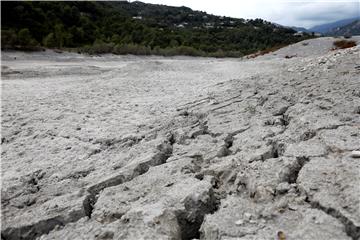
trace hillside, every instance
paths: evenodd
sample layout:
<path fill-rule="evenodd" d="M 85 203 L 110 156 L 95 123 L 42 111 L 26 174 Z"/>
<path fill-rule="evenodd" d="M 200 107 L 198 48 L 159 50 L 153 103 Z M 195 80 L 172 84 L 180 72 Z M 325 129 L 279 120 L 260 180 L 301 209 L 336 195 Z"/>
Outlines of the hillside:
<path fill-rule="evenodd" d="M 2 28 L 2 48 L 10 48 L 31 49 L 41 46 L 52 48 L 70 48 L 91 53 L 102 53 L 111 52 L 119 54 L 131 53 L 136 54 L 146 54 L 173 55 L 180 54 L 202 56 L 241 56 L 261 50 L 293 43 L 309 37 L 292 36 L 296 31 L 275 25 L 260 19 L 248 20 L 216 16 L 184 7 L 170 7 L 162 5 L 145 4 L 141 2 L 88 2 L 2 2 L 1 12 Z"/>
<path fill-rule="evenodd" d="M 349 24 L 344 26 L 335 28 L 328 32 L 327 35 L 334 36 L 349 36 L 360 35 L 360 20 L 356 20 Z"/>
<path fill-rule="evenodd" d="M 359 17 L 355 17 L 353 18 L 344 19 L 337 21 L 333 22 L 319 25 L 313 27 L 309 29 L 309 31 L 316 32 L 320 33 L 325 34 L 333 30 L 333 29 L 341 27 L 349 24 L 359 19 Z"/>
<path fill-rule="evenodd" d="M 358 240 L 360 236 L 360 200 L 359 195 L 360 173 L 360 117 L 359 46 L 342 50 L 332 50 L 334 37 L 307 40 L 254 59 L 212 58 L 107 55 L 91 56 L 74 53 L 2 51 L 1 182 L 1 239 L 54 240 L 75 239 L 98 240 L 172 239 L 177 240 L 201 239 L 206 240 L 241 239 Z M 351 39 L 359 43 L 360 36 Z"/>

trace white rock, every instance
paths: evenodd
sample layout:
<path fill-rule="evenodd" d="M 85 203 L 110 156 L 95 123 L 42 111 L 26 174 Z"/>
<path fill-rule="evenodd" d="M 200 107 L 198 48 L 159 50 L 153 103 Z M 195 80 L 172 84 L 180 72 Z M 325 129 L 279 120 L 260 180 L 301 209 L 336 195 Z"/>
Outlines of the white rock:
<path fill-rule="evenodd" d="M 351 157 L 356 158 L 360 158 L 360 151 L 352 151 L 351 156 Z"/>
<path fill-rule="evenodd" d="M 248 212 L 244 213 L 244 217 L 246 220 L 250 220 L 252 216 L 252 214 L 250 213 L 246 213 Z"/>
<path fill-rule="evenodd" d="M 244 224 L 244 220 L 241 219 L 237 221 L 234 223 L 239 226 Z"/>

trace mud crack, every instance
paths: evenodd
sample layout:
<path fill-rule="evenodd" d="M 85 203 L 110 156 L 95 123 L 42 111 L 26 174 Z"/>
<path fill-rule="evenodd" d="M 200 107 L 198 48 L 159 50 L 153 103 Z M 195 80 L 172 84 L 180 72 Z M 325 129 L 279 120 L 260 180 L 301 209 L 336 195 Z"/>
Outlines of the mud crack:
<path fill-rule="evenodd" d="M 97 203 L 98 195 L 103 189 L 119 185 L 130 181 L 139 176 L 144 174 L 149 171 L 150 167 L 162 165 L 162 164 L 166 163 L 167 159 L 171 157 L 173 152 L 174 136 L 170 134 L 167 141 L 162 143 L 156 147 L 157 152 L 153 156 L 147 160 L 139 163 L 133 166 L 127 167 L 120 170 L 121 172 L 103 181 L 88 188 L 89 197 L 86 203 L 87 215 L 90 219 L 93 211 L 93 206 Z"/>
<path fill-rule="evenodd" d="M 356 226 L 353 221 L 352 221 L 341 213 L 341 212 L 336 209 L 330 207 L 326 207 L 322 205 L 317 201 L 312 201 L 306 193 L 307 197 L 307 201 L 312 207 L 320 210 L 333 217 L 337 219 L 344 225 L 346 234 L 352 239 L 355 240 L 359 240 L 360 238 L 360 226 Z"/>
<path fill-rule="evenodd" d="M 180 211 L 176 214 L 177 218 L 181 231 L 181 239 L 184 240 L 200 239 L 200 229 L 203 222 L 206 214 L 211 214 L 215 212 L 218 208 L 220 201 L 217 199 L 213 189 L 210 189 L 206 202 L 200 201 L 196 201 L 191 198 L 186 198 L 184 202 L 184 210 Z"/>

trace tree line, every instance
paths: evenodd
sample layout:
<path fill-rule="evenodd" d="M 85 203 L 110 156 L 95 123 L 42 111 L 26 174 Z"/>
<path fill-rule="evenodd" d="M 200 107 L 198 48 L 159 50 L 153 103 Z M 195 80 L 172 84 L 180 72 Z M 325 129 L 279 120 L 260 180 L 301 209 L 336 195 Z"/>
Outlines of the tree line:
<path fill-rule="evenodd" d="M 31 2 L 26 1 L 22 2 L 1 2 L 2 25 L 1 30 L 2 48 L 29 49 L 36 49 L 40 47 L 74 50 L 93 54 L 106 53 L 147 55 L 151 54 L 162 55 L 183 55 L 223 57 L 227 56 L 238 57 L 277 46 L 290 44 L 312 36 L 294 36 L 295 30 L 274 25 L 261 19 L 249 20 L 222 17 L 211 15 L 184 7 L 169 7 L 162 5 L 147 4 L 139 2 L 130 3 L 126 2 L 94 2 L 90 1 L 72 2 L 53 2 L 49 1 Z"/>

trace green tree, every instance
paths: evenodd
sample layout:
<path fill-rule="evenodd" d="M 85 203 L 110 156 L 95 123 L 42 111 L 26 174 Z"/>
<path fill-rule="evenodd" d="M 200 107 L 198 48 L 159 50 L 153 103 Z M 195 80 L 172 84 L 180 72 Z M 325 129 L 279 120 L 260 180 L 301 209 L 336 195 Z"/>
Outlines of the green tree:
<path fill-rule="evenodd" d="M 58 45 L 58 44 L 55 37 L 54 33 L 49 33 L 43 40 L 44 47 L 45 46 L 50 48 L 57 47 Z"/>
<path fill-rule="evenodd" d="M 25 46 L 36 46 L 37 44 L 36 40 L 32 38 L 32 37 L 28 28 L 22 28 L 18 33 L 18 41 L 20 45 Z"/>
<path fill-rule="evenodd" d="M 1 40 L 2 46 L 9 47 L 13 47 L 15 46 L 17 41 L 17 37 L 16 32 L 12 29 L 8 30 L 1 30 Z"/>
<path fill-rule="evenodd" d="M 61 48 L 62 46 L 63 48 L 64 42 L 64 28 L 62 24 L 58 24 L 54 26 L 55 33 L 55 37 L 57 45 L 57 47 Z"/>

